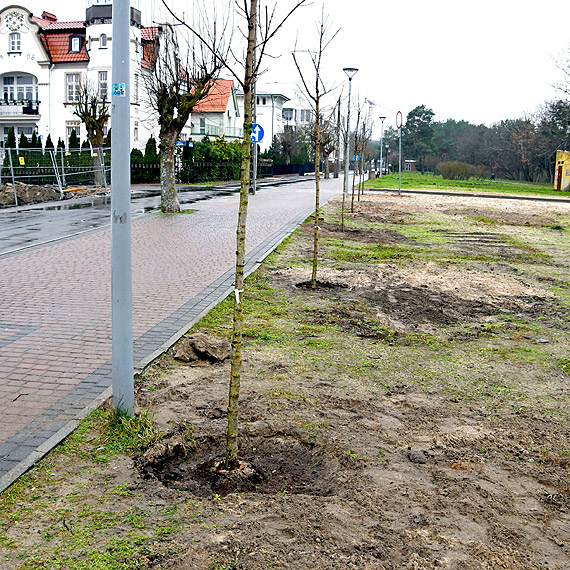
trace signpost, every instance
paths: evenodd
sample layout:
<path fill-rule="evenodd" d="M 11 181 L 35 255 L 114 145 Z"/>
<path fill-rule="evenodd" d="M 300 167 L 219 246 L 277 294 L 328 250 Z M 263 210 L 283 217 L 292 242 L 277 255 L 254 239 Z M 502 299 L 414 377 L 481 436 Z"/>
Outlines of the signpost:
<path fill-rule="evenodd" d="M 252 127 L 252 135 L 251 139 L 252 143 L 258 143 L 262 141 L 264 136 L 264 129 L 259 124 L 255 123 L 254 123 Z"/>
<path fill-rule="evenodd" d="M 401 158 L 402 152 L 401 148 L 402 132 L 402 114 L 399 110 L 396 115 L 396 125 L 399 132 L 399 178 L 398 195 L 401 196 L 401 168 L 402 162 Z"/>
<path fill-rule="evenodd" d="M 252 192 L 255 196 L 256 190 L 257 168 L 258 151 L 257 144 L 263 140 L 264 134 L 264 130 L 259 124 L 255 123 L 252 126 L 252 133 L 251 140 L 253 144 L 253 157 L 252 180 Z"/>

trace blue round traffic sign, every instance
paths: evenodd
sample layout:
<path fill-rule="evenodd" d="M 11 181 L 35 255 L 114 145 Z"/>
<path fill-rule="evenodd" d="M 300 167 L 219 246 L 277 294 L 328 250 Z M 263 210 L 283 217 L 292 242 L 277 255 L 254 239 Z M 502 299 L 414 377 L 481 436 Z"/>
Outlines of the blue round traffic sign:
<path fill-rule="evenodd" d="M 259 143 L 263 139 L 264 133 L 264 129 L 258 124 L 253 124 L 252 127 L 252 132 L 251 141 L 254 143 Z"/>

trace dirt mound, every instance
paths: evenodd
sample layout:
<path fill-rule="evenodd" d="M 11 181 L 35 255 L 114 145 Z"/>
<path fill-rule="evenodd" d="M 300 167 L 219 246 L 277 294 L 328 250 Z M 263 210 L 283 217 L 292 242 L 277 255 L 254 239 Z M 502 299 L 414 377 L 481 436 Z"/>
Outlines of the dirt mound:
<path fill-rule="evenodd" d="M 44 186 L 29 185 L 24 183 L 16 182 L 16 191 L 19 205 L 30 204 L 60 200 L 60 193 L 58 189 L 52 187 Z M 14 189 L 12 183 L 6 183 L 0 187 L 0 206 L 15 206 Z"/>
<path fill-rule="evenodd" d="M 318 496 L 335 495 L 342 480 L 343 455 L 338 450 L 309 441 L 303 432 L 277 432 L 265 427 L 254 434 L 243 433 L 240 440 L 240 468 L 231 472 L 224 470 L 223 465 L 225 438 L 212 436 L 203 437 L 195 440 L 190 453 L 174 453 L 172 444 L 159 442 L 147 451 L 139 463 L 142 474 L 153 476 L 169 487 L 189 492 L 201 498 L 217 494 L 224 497 L 230 493 L 291 494 L 304 494 Z"/>

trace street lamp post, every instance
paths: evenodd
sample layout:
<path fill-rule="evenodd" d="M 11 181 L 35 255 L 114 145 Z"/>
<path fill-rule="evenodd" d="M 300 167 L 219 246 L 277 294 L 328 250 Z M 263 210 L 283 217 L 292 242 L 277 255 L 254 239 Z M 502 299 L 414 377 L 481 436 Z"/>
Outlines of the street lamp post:
<path fill-rule="evenodd" d="M 356 68 L 344 68 L 343 70 L 348 77 L 349 81 L 348 108 L 347 117 L 347 131 L 345 159 L 344 180 L 344 196 L 347 197 L 348 195 L 349 178 L 348 174 L 349 166 L 349 157 L 350 135 L 350 110 L 351 88 L 351 83 L 353 76 L 357 73 L 358 69 Z"/>
<path fill-rule="evenodd" d="M 386 118 L 385 116 L 380 116 L 382 117 L 379 117 L 381 121 L 381 126 L 380 147 L 380 179 L 382 178 L 383 168 L 382 152 L 383 148 L 382 146 L 383 144 L 383 123 Z"/>

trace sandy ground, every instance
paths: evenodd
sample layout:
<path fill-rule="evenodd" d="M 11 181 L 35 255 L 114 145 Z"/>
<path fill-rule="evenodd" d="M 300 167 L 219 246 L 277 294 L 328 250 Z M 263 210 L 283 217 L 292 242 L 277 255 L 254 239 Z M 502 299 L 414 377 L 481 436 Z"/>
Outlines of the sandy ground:
<path fill-rule="evenodd" d="M 86 478 L 84 468 L 68 468 L 65 489 L 89 481 L 84 501 L 94 500 L 110 486 L 127 486 L 131 499 L 105 498 L 106 509 L 124 508 L 124 500 L 158 518 L 159 509 L 178 504 L 181 524 L 170 540 L 181 548 L 166 560 L 147 558 L 146 566 L 183 570 L 339 569 L 562 570 L 570 568 L 570 478 L 568 366 L 570 250 L 568 244 L 570 206 L 521 201 L 367 194 L 346 217 L 346 232 L 340 232 L 337 200 L 327 206 L 320 224 L 321 260 L 318 289 L 311 291 L 303 285 L 310 277 L 312 227 L 306 224 L 264 269 L 249 294 L 259 315 L 245 325 L 246 346 L 240 410 L 240 473 L 231 476 L 216 469 L 224 450 L 229 363 L 179 363 L 169 354 L 148 371 L 137 392 L 138 406 L 150 410 L 167 437 L 137 459 L 121 458 Z M 223 316 L 203 331 L 221 337 L 229 332 L 228 317 Z M 78 512 L 65 518 L 70 527 Z"/>

